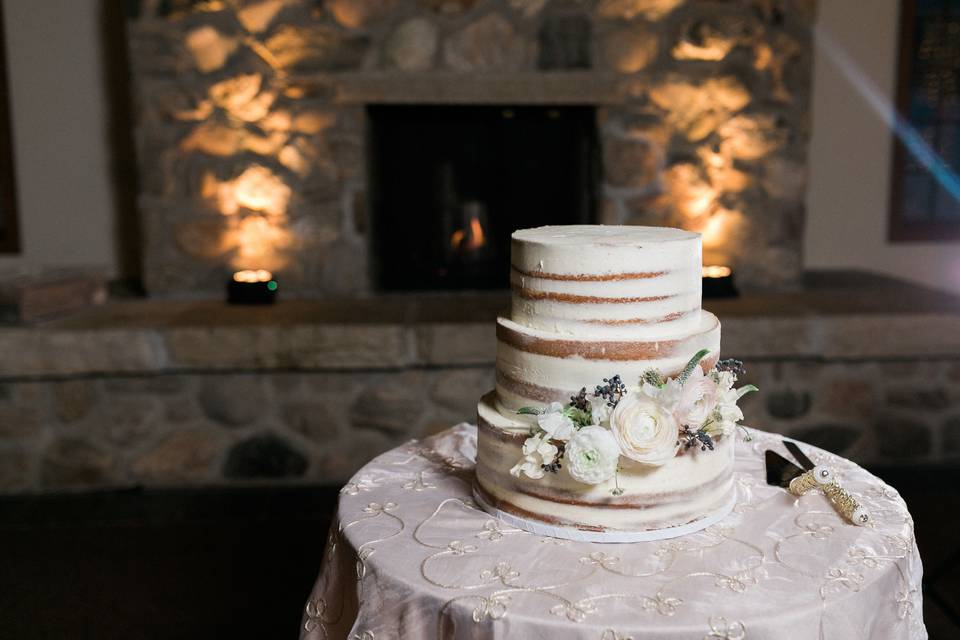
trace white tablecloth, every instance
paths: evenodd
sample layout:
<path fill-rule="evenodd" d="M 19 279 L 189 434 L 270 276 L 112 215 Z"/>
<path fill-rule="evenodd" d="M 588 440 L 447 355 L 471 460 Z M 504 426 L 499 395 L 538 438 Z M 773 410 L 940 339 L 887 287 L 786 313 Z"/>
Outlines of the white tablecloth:
<path fill-rule="evenodd" d="M 302 639 L 409 640 L 432 638 L 488 638 L 624 640 L 646 638 L 757 640 L 925 638 L 920 587 L 922 568 L 907 507 L 894 489 L 849 461 L 805 445 L 813 461 L 833 465 L 847 489 L 859 494 L 874 520 L 868 528 L 844 524 L 819 492 L 797 498 L 764 482 L 763 452 L 770 447 L 786 455 L 779 437 L 752 429 L 750 443 L 739 436 L 736 454 L 737 505 L 729 517 L 702 532 L 666 541 L 626 544 L 581 543 L 542 537 L 507 527 L 477 508 L 471 497 L 477 429 L 465 423 L 422 442 L 412 442 L 375 458 L 342 489 L 338 519 L 329 534 L 323 568 L 305 607 L 301 629 Z"/>

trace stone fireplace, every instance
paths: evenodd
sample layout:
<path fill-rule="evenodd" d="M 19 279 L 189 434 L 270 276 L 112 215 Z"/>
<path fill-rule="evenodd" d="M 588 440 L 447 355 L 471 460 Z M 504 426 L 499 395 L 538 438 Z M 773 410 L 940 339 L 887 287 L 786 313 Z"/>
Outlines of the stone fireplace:
<path fill-rule="evenodd" d="M 704 233 L 705 260 L 732 265 L 743 288 L 787 288 L 799 283 L 814 1 L 810 0 L 332 0 L 141 0 L 131 13 L 128 25 L 136 113 L 147 291 L 155 295 L 220 294 L 228 272 L 242 268 L 272 269 L 288 294 L 365 294 L 377 290 L 377 194 L 373 193 L 371 119 L 387 105 L 486 106 L 502 110 L 590 108 L 599 146 L 595 202 L 541 221 L 561 223 L 586 217 L 600 222 L 681 226 Z M 493 286 L 467 276 L 470 265 L 449 286 Z M 470 216 L 449 231 L 474 239 Z M 435 280 L 420 287 L 400 285 L 394 288 L 445 288 Z M 473 201 L 478 215 L 490 215 L 483 202 Z"/>

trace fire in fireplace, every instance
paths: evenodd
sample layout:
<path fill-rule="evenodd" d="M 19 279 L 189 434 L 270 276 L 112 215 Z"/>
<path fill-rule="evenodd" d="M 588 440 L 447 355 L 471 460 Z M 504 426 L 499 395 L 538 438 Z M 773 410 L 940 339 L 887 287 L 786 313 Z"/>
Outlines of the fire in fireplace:
<path fill-rule="evenodd" d="M 381 290 L 495 289 L 509 287 L 509 236 L 515 229 L 550 224 L 595 222 L 599 165 L 596 119 L 593 107 L 379 105 L 368 108 L 370 127 L 370 191 L 376 283 Z"/>

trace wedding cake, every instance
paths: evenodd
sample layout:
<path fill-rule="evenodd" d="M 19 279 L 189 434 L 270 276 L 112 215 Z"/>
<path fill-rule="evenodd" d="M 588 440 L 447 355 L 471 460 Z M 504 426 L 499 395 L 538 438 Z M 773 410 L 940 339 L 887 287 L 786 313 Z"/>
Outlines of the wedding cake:
<path fill-rule="evenodd" d="M 510 317 L 497 319 L 496 389 L 482 398 L 478 406 L 478 442 L 475 495 L 479 504 L 509 524 L 538 533 L 567 538 L 616 542 L 670 537 L 701 529 L 724 517 L 734 505 L 732 473 L 736 424 L 742 417 L 736 400 L 753 387 L 733 388 L 741 364 L 719 359 L 721 325 L 714 315 L 701 309 L 701 243 L 699 234 L 676 229 L 629 226 L 574 225 L 519 230 L 512 235 L 511 268 L 512 307 Z"/>

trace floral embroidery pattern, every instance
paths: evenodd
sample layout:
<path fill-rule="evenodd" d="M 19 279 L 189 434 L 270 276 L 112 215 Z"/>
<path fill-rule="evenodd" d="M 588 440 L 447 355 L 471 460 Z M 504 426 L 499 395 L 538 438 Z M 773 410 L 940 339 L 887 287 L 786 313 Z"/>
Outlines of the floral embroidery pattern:
<path fill-rule="evenodd" d="M 738 621 L 732 622 L 728 622 L 724 617 L 715 617 L 709 619 L 708 623 L 710 632 L 703 638 L 706 640 L 744 640 L 746 637 L 746 630 L 744 624 Z"/>
<path fill-rule="evenodd" d="M 322 599 L 308 601 L 305 610 L 307 619 L 304 625 L 304 629 L 308 632 L 311 632 L 315 629 L 323 625 L 323 619 L 326 609 L 326 602 Z"/>
<path fill-rule="evenodd" d="M 485 539 L 492 542 L 498 541 L 503 539 L 505 531 L 501 528 L 499 521 L 495 520 L 489 520 L 483 524 L 483 530 L 475 535 L 476 537 Z"/>
<path fill-rule="evenodd" d="M 420 471 L 415 475 L 413 479 L 403 484 L 402 488 L 406 490 L 422 491 L 428 489 L 435 489 L 436 485 L 424 480 L 424 471 Z"/>
<path fill-rule="evenodd" d="M 436 627 L 425 631 L 424 636 L 447 637 L 469 625 L 505 628 L 522 638 L 525 626 L 539 620 L 576 627 L 583 636 L 606 640 L 637 640 L 645 635 L 638 630 L 677 624 L 708 640 L 739 640 L 771 634 L 769 610 L 750 616 L 748 603 L 767 601 L 767 589 L 781 593 L 785 583 L 796 584 L 811 613 L 804 623 L 815 628 L 822 613 L 837 607 L 857 606 L 858 599 L 877 592 L 867 587 L 883 577 L 896 586 L 886 595 L 888 606 L 877 608 L 892 636 L 919 640 L 923 635 L 920 587 L 912 522 L 898 494 L 853 465 L 839 464 L 852 491 L 856 491 L 878 516 L 873 527 L 855 528 L 844 524 L 819 495 L 793 498 L 762 480 L 762 459 L 765 449 L 780 446 L 780 439 L 748 428 L 747 438 L 737 438 L 736 508 L 729 518 L 692 536 L 631 545 L 601 545 L 542 537 L 509 527 L 477 508 L 471 497 L 468 472 L 472 464 L 457 452 L 475 451 L 475 430 L 461 426 L 435 440 L 411 444 L 378 457 L 341 490 L 339 526 L 332 528 L 325 552 L 325 571 L 304 607 L 301 630 L 304 640 L 347 637 L 351 640 L 378 640 L 382 621 L 378 611 L 363 610 L 363 628 L 347 632 L 357 615 L 356 603 L 377 602 L 376 589 L 423 599 Z M 709 602 L 717 613 L 704 621 L 702 603 Z M 817 452 L 818 459 L 834 464 L 831 455 Z M 392 582 L 401 566 L 405 571 L 402 582 Z"/>
<path fill-rule="evenodd" d="M 507 605 L 510 600 L 509 596 L 504 594 L 496 594 L 488 598 L 481 598 L 481 604 L 476 607 L 473 611 L 472 616 L 473 621 L 478 623 L 488 618 L 494 620 L 498 620 L 504 617 L 507 612 Z"/>

